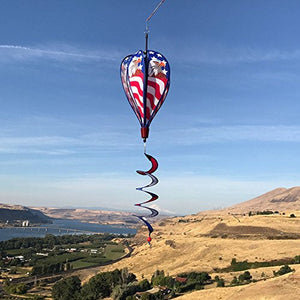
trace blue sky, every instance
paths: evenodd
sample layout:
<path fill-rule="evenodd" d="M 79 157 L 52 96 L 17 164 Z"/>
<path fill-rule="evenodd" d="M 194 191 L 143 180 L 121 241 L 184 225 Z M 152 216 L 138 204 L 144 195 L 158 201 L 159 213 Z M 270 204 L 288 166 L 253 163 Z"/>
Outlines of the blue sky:
<path fill-rule="evenodd" d="M 156 205 L 161 211 L 179 214 L 194 213 L 204 209 L 218 208 L 244 201 L 277 187 L 290 187 L 299 185 L 300 105 L 300 5 L 299 1 L 267 1 L 166 0 L 150 22 L 149 48 L 159 51 L 167 57 L 171 67 L 171 87 L 166 101 L 152 123 L 147 146 L 148 152 L 158 159 L 160 166 L 157 172 L 160 184 L 152 189 L 160 195 Z M 144 157 L 138 122 L 125 98 L 119 78 L 119 65 L 124 56 L 144 48 L 144 34 L 145 20 L 160 1 L 141 0 L 37 1 L 0 0 L 0 202 L 35 206 L 104 207 L 130 211 L 134 203 L 144 201 L 144 195 L 135 191 L 135 187 L 142 185 L 148 181 L 135 173 L 135 169 L 147 169 L 149 165 Z"/>

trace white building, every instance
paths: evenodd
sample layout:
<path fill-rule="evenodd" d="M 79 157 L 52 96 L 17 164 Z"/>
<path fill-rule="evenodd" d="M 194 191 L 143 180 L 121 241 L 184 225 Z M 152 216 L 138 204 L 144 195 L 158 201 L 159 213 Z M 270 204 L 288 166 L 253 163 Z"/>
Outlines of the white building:
<path fill-rule="evenodd" d="M 26 220 L 22 222 L 22 227 L 28 227 L 29 225 L 29 220 Z"/>

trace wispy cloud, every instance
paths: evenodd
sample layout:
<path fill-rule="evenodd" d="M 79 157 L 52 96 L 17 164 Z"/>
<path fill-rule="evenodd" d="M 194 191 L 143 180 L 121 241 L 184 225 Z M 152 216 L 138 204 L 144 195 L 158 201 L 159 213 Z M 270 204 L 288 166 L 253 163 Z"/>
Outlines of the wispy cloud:
<path fill-rule="evenodd" d="M 283 61 L 292 61 L 300 59 L 300 49 L 293 49 L 289 50 L 279 49 L 265 49 L 246 47 L 235 47 L 229 48 L 223 45 L 209 45 L 201 45 L 195 49 L 194 46 L 188 48 L 184 48 L 185 46 L 181 49 L 176 48 L 176 53 L 174 53 L 175 58 L 180 56 L 180 62 L 184 62 L 196 64 L 211 64 L 220 65 L 236 63 L 249 63 Z M 189 53 L 189 55 L 181 55 L 184 53 Z"/>
<path fill-rule="evenodd" d="M 249 125 L 238 125 L 234 126 L 224 126 L 202 127 L 193 127 L 182 129 L 178 129 L 173 132 L 165 132 L 166 137 L 164 141 L 171 143 L 174 139 L 178 144 L 193 145 L 205 143 L 228 142 L 243 141 L 278 142 L 300 142 L 300 126 L 285 126 Z"/>
<path fill-rule="evenodd" d="M 300 59 L 300 50 L 296 49 L 296 50 L 287 51 L 274 49 L 266 50 L 257 49 L 251 48 L 243 48 L 239 49 L 234 49 L 231 51 L 227 51 L 222 55 L 220 57 L 224 63 L 237 62 L 261 62 L 276 61 L 291 60 Z"/>
<path fill-rule="evenodd" d="M 82 115 L 67 119 L 37 115 L 30 115 L 24 116 L 17 120 L 10 115 L 5 115 L 0 118 L 0 124 L 2 129 L 0 135 L 0 153 L 15 154 L 34 154 L 57 155 L 66 155 L 78 153 L 82 153 L 103 152 L 112 151 L 116 152 L 136 146 L 137 141 L 132 139 L 130 125 L 124 125 L 121 131 L 109 117 L 98 114 L 93 115 Z"/>
<path fill-rule="evenodd" d="M 136 144 L 129 144 L 130 138 L 111 129 L 110 132 L 93 133 L 85 134 L 76 137 L 60 136 L 45 136 L 11 137 L 0 137 L 0 153 L 26 153 L 56 155 L 69 155 L 75 153 L 80 153 L 98 151 L 117 151 L 126 148 L 131 148 L 136 146 Z M 161 132 L 164 142 L 169 144 L 192 145 L 211 143 L 220 143 L 245 141 L 252 142 L 258 141 L 261 142 L 300 142 L 300 126 L 268 126 L 240 125 L 238 126 L 225 126 L 203 127 L 180 129 L 173 132 Z"/>
<path fill-rule="evenodd" d="M 84 153 L 104 151 L 119 151 L 121 144 L 123 149 L 126 148 L 130 148 L 136 145 L 126 142 L 126 137 L 117 132 L 112 131 L 110 132 L 94 133 L 81 135 L 76 137 L 58 136 L 46 136 L 0 137 L 0 153 L 18 154 L 18 153 L 54 155 L 68 155 L 76 153 Z"/>
<path fill-rule="evenodd" d="M 107 61 L 115 61 L 119 59 L 120 55 L 118 52 L 110 50 L 98 50 L 84 49 L 68 45 L 33 47 L 18 45 L 0 45 L 0 62 L 28 61 L 37 60 L 51 60 L 63 62 L 84 62 Z"/>
<path fill-rule="evenodd" d="M 23 62 L 35 60 L 48 60 L 64 62 L 79 62 L 81 63 L 103 61 L 119 61 L 123 56 L 126 51 L 122 52 L 112 49 L 93 49 L 64 44 L 59 44 L 35 46 L 15 45 L 2 44 L 0 47 L 0 63 L 15 62 Z M 185 48 L 179 49 L 176 47 L 177 51 L 173 55 L 180 58 L 179 62 L 213 64 L 220 65 L 224 64 L 241 63 L 271 62 L 274 61 L 291 61 L 300 59 L 300 49 L 287 50 L 279 49 L 262 49 L 247 47 L 240 47 L 230 48 L 220 45 L 202 45 L 193 51 L 190 47 L 186 49 Z M 181 55 L 181 53 L 187 53 L 188 51 L 189 55 Z"/>

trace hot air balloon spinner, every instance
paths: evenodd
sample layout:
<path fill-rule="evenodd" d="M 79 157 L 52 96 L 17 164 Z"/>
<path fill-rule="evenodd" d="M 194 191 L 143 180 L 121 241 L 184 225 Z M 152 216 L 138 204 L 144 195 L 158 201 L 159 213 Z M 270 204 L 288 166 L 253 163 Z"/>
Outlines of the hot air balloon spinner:
<path fill-rule="evenodd" d="M 159 52 L 152 50 L 148 50 L 148 38 L 149 32 L 148 27 L 148 23 L 157 10 L 165 0 L 162 0 L 146 20 L 145 38 L 146 42 L 145 50 L 140 50 L 133 54 L 126 56 L 123 60 L 120 67 L 120 74 L 123 87 L 125 93 L 128 101 L 137 117 L 141 127 L 141 134 L 144 144 L 144 154 L 151 164 L 150 170 L 146 171 L 137 170 L 137 174 L 149 176 L 152 181 L 147 185 L 136 189 L 146 193 L 152 198 L 144 202 L 135 204 L 136 206 L 148 209 L 151 213 L 148 215 L 134 215 L 138 218 L 147 226 L 149 233 L 147 241 L 150 245 L 153 228 L 147 219 L 158 215 L 158 211 L 151 207 L 144 205 L 158 199 L 158 195 L 144 189 L 154 186 L 158 183 L 158 179 L 152 174 L 158 169 L 158 162 L 154 157 L 146 153 L 146 142 L 149 135 L 149 128 L 152 121 L 166 98 L 170 84 L 170 67 L 166 58 Z"/>

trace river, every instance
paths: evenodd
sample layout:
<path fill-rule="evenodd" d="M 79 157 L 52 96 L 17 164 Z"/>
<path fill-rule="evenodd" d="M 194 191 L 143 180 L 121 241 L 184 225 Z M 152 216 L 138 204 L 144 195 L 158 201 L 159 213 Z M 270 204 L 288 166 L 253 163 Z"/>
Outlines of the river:
<path fill-rule="evenodd" d="M 117 227 L 108 225 L 94 224 L 90 223 L 86 223 L 75 220 L 58 219 L 53 221 L 53 224 L 43 224 L 39 226 L 35 227 L 20 227 L 0 228 L 0 241 L 8 240 L 12 238 L 21 237 L 43 237 L 47 234 L 59 235 L 74 234 L 80 234 L 89 233 L 87 234 L 96 233 L 102 233 L 125 234 L 135 234 L 137 229 L 122 227 Z"/>

